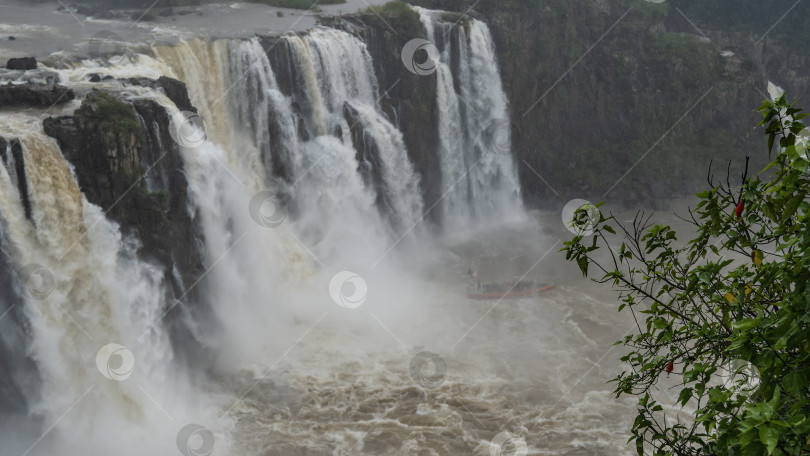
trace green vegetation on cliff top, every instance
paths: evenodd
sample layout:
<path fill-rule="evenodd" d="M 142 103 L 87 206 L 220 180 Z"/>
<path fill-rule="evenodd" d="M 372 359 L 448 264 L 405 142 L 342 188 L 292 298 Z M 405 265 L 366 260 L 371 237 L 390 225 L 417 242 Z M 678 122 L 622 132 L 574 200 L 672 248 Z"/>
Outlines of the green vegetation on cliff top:
<path fill-rule="evenodd" d="M 109 158 L 113 160 L 112 169 L 120 174 L 128 186 L 132 184 L 143 174 L 143 170 L 137 159 L 138 153 L 145 141 L 145 135 L 134 108 L 131 104 L 125 102 L 106 92 L 94 91 L 89 94 L 74 115 L 86 125 L 93 125 L 105 140 L 111 154 Z"/>
<path fill-rule="evenodd" d="M 95 92 L 88 95 L 77 112 L 78 114 L 94 120 L 102 126 L 106 132 L 111 132 L 122 137 L 129 135 L 136 135 L 138 139 L 142 139 L 143 134 L 141 126 L 137 118 L 134 108 L 129 104 L 119 100 L 109 93 L 103 92 Z"/>
<path fill-rule="evenodd" d="M 424 27 L 417 12 L 406 2 L 397 0 L 389 2 L 381 6 L 371 6 L 366 9 L 365 12 L 374 14 L 386 17 L 391 26 L 399 33 L 408 37 L 420 37 L 424 36 Z"/>

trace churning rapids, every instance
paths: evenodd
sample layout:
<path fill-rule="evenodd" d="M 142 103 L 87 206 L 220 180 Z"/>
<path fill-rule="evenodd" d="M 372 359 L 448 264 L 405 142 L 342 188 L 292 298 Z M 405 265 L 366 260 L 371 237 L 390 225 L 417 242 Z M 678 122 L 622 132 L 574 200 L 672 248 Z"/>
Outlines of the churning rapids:
<path fill-rule="evenodd" d="M 176 129 L 178 144 L 157 144 L 155 149 L 179 147 L 189 188 L 189 214 L 199 230 L 205 269 L 197 279 L 173 290 L 162 269 L 136 255 L 139 241 L 126 235 L 82 194 L 72 167 L 41 125 L 46 113 L 35 109 L 2 112 L 0 136 L 21 139 L 24 174 L 8 149 L 0 173 L 0 277 L 12 287 L 0 294 L 0 351 L 3 403 L 14 404 L 0 427 L 2 455 L 222 455 L 482 455 L 537 454 L 604 455 L 629 454 L 625 439 L 633 404 L 614 399 L 606 382 L 618 368 L 610 344 L 631 327 L 616 314 L 611 299 L 583 286 L 576 271 L 558 257 L 566 233 L 557 214 L 525 213 L 511 150 L 507 103 L 498 73 L 496 54 L 487 26 L 476 19 L 455 34 L 437 11 L 419 10 L 428 39 L 435 44 L 441 201 L 426 203 L 396 117 L 384 109 L 386 87 L 380 87 L 366 43 L 342 30 L 323 28 L 277 37 L 287 59 L 271 59 L 259 39 L 188 40 L 54 69 L 63 83 L 81 93 L 89 91 L 88 75 L 99 71 L 117 78 L 170 76 L 184 82 L 204 124 L 189 120 Z M 469 267 L 487 281 L 525 277 L 556 284 L 554 290 L 535 297 L 499 302 L 469 300 L 465 294 Z M 94 84 L 130 100 L 154 99 L 175 119 L 185 116 L 158 88 L 123 86 L 115 79 Z M 30 209 L 24 206 L 19 179 L 26 179 Z M 282 90 L 280 76 L 293 79 L 292 92 Z M 160 188 L 159 178 L 147 173 L 146 186 Z M 67 115 L 80 105 L 79 99 L 60 109 Z"/>

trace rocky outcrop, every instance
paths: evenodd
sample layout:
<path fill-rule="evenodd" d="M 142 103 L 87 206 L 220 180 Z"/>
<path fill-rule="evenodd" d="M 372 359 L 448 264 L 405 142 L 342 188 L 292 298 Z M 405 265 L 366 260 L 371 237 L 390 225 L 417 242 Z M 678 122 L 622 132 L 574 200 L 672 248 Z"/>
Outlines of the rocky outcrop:
<path fill-rule="evenodd" d="M 200 289 L 193 287 L 204 274 L 204 261 L 202 255 L 202 234 L 194 215 L 189 213 L 188 188 L 181 155 L 169 132 L 170 118 L 164 107 L 149 99 L 139 99 L 131 102 L 104 91 L 95 90 L 87 95 L 82 104 L 71 116 L 45 118 L 43 122 L 45 132 L 57 140 L 64 155 L 73 166 L 79 185 L 88 201 L 101 207 L 108 218 L 120 224 L 123 233 L 141 241 L 140 256 L 162 266 L 168 282 L 166 301 L 174 312 L 166 316 L 176 356 L 194 364 L 207 356 L 204 348 L 200 348 L 185 320 L 176 317 L 182 313 L 202 312 Z M 157 81 L 144 79 L 128 82 L 146 86 L 162 88 L 183 110 L 196 111 L 189 102 L 184 84 L 169 78 L 162 78 Z M 183 305 L 174 306 L 178 299 Z"/>
<path fill-rule="evenodd" d="M 57 140 L 64 155 L 73 164 L 79 185 L 88 201 L 104 209 L 107 216 L 121 225 L 123 231 L 137 237 L 143 244 L 141 253 L 165 266 L 167 277 L 172 278 L 176 297 L 183 294 L 184 284 L 194 283 L 203 269 L 202 262 L 196 243 L 200 235 L 188 212 L 188 188 L 183 172 L 183 162 L 169 132 L 170 119 L 165 109 L 151 100 L 137 100 L 131 103 L 106 92 L 94 91 L 87 96 L 79 109 L 70 116 L 46 118 L 43 123 L 45 132 Z"/>
<path fill-rule="evenodd" d="M 79 184 L 89 201 L 104 208 L 110 207 L 112 217 L 125 216 L 120 207 L 111 207 L 116 198 L 132 185 L 140 185 L 139 179 L 142 174 L 140 163 L 140 155 L 145 143 L 144 133 L 139 124 L 133 107 L 108 93 L 95 91 L 87 96 L 78 110 L 71 116 L 45 119 L 43 124 L 46 133 L 57 139 L 63 153 L 69 161 L 75 165 Z"/>
<path fill-rule="evenodd" d="M 72 90 L 60 85 L 53 83 L 37 83 L 29 82 L 22 84 L 14 84 L 10 82 L 0 86 L 0 107 L 19 106 L 36 106 L 47 107 L 68 102 L 74 99 L 75 95 Z"/>
<path fill-rule="evenodd" d="M 21 142 L 16 138 L 12 138 L 8 140 L 0 136 L 0 158 L 2 162 L 8 169 L 9 174 L 16 183 L 21 197 L 26 217 L 30 220 L 32 219 L 32 211 L 28 191 L 28 183 L 26 178 L 24 157 Z"/>
<path fill-rule="evenodd" d="M 32 70 L 37 68 L 37 60 L 33 57 L 23 57 L 21 58 L 10 58 L 6 64 L 6 68 L 12 70 Z"/>
<path fill-rule="evenodd" d="M 121 81 L 127 84 L 154 88 L 160 90 L 182 111 L 197 112 L 197 110 L 191 103 L 185 83 L 175 79 L 164 76 L 160 76 L 157 80 L 146 78 L 136 78 L 122 79 Z"/>
<path fill-rule="evenodd" d="M 56 72 L 41 70 L 16 70 L 0 69 L 0 107 L 17 106 L 33 106 L 48 107 L 68 102 L 74 99 L 75 95 L 73 91 L 59 84 L 59 76 Z"/>

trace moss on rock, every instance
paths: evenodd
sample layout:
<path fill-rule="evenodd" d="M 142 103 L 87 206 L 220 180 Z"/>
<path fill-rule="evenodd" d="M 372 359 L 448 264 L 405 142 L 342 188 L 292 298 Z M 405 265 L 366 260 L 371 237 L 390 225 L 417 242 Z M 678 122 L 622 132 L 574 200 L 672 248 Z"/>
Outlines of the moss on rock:
<path fill-rule="evenodd" d="M 370 6 L 365 12 L 384 17 L 389 24 L 395 29 L 398 34 L 412 38 L 425 38 L 425 32 L 424 27 L 421 21 L 419 15 L 409 4 L 403 1 L 392 1 L 380 6 Z"/>

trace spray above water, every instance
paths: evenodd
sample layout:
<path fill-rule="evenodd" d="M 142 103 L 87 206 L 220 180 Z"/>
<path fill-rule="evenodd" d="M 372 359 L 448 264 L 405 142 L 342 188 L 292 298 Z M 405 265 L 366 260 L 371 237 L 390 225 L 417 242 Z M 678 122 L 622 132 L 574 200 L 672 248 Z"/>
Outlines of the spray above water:
<path fill-rule="evenodd" d="M 132 374 L 135 368 L 135 358 L 132 352 L 122 345 L 111 343 L 102 347 L 98 352 L 96 356 L 96 365 L 100 373 L 105 377 L 111 380 L 119 381 L 123 381 L 129 378 Z"/>
<path fill-rule="evenodd" d="M 354 272 L 348 271 L 341 271 L 333 276 L 329 284 L 329 293 L 334 302 L 342 307 L 353 309 L 362 306 L 366 299 L 368 292 L 368 286 L 364 279 Z M 351 291 L 343 292 L 348 287 Z"/>

